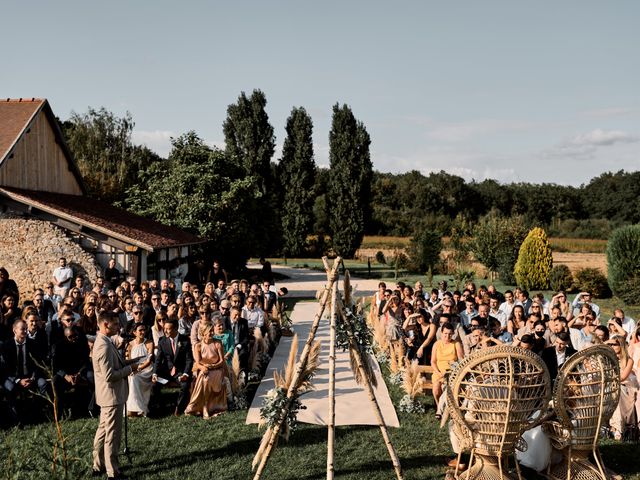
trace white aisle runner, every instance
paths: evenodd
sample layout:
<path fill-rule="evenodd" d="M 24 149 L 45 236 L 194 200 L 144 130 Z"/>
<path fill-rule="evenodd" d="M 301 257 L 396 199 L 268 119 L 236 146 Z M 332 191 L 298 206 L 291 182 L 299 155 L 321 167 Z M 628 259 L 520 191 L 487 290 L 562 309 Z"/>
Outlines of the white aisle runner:
<path fill-rule="evenodd" d="M 351 370 L 348 351 L 343 352 L 338 347 L 336 358 L 336 378 L 335 382 L 336 400 L 336 425 L 378 425 L 366 389 L 358 385 Z M 323 318 L 315 336 L 321 343 L 320 365 L 312 382 L 316 388 L 301 397 L 302 404 L 307 407 L 298 412 L 298 421 L 311 424 L 326 425 L 328 421 L 328 391 L 329 373 L 328 368 L 329 346 L 329 319 Z M 246 423 L 259 423 L 259 411 L 266 393 L 274 386 L 273 373 L 275 369 L 282 370 L 288 358 L 292 337 L 282 337 L 249 410 Z M 301 302 L 296 304 L 292 316 L 293 325 L 299 341 L 299 355 L 307 339 L 314 317 L 318 310 L 318 302 Z M 399 427 L 399 421 L 377 363 L 374 358 L 374 368 L 378 385 L 375 390 L 376 397 L 387 426 Z"/>

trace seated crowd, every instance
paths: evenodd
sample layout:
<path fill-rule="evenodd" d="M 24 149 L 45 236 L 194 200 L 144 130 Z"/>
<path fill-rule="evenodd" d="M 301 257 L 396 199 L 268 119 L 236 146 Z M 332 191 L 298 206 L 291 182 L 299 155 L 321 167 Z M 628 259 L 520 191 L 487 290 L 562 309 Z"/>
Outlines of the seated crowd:
<path fill-rule="evenodd" d="M 65 289 L 54 281 L 22 297 L 6 269 L 0 267 L 0 417 L 2 426 L 21 424 L 33 416 L 33 403 L 45 414 L 49 399 L 56 399 L 59 409 L 94 415 L 96 411 L 91 356 L 100 315 L 115 315 L 119 319 L 120 332 L 111 338 L 124 357 L 138 360 L 138 374 L 129 376 L 128 416 L 140 416 L 158 412 L 167 406 L 158 404 L 169 397 L 160 395 L 163 387 L 176 387 L 179 391 L 176 404 L 170 408 L 177 415 L 185 413 L 207 418 L 226 411 L 231 400 L 232 362 L 235 355 L 242 371 L 247 370 L 256 327 L 263 330 L 278 307 L 278 295 L 286 295 L 286 289 L 277 293 L 269 280 L 252 284 L 244 280 L 227 281 L 225 271 L 218 268 L 218 274 L 201 285 L 180 281 L 178 290 L 175 283 L 166 280 L 137 283 L 133 278 L 121 282 L 111 261 L 110 268 L 91 286 L 86 278 L 79 276 Z"/>
<path fill-rule="evenodd" d="M 448 292 L 446 281 L 441 281 L 438 288 L 425 293 L 422 283 L 417 282 L 414 288 L 399 282 L 392 291 L 382 281 L 372 300 L 372 307 L 384 326 L 388 340 L 392 342 L 403 342 L 408 359 L 432 367 L 432 386 L 438 417 L 442 415 L 444 374 L 451 366 L 476 350 L 507 344 L 518 346 L 540 355 L 548 368 L 553 383 L 560 368 L 572 354 L 594 344 L 605 344 L 611 347 L 620 361 L 621 383 L 620 403 L 610 422 L 610 430 L 615 439 L 621 439 L 626 429 L 636 427 L 640 410 L 640 386 L 637 379 L 640 375 L 640 327 L 618 307 L 604 325 L 600 317 L 600 309 L 589 292 L 579 292 L 572 301 L 561 290 L 549 300 L 540 293 L 531 298 L 526 290 L 519 288 L 501 293 L 492 285 L 477 290 L 474 283 L 468 283 L 463 291 Z"/>

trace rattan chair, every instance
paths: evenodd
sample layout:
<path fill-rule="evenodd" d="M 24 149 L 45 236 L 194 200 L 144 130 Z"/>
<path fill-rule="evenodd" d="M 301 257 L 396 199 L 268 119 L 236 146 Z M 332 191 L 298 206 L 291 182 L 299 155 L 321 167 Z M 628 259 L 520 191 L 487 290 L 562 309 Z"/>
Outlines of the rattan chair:
<path fill-rule="evenodd" d="M 526 450 L 526 443 L 522 438 L 521 434 L 533 425 L 531 418 L 534 413 L 546 409 L 551 396 L 550 379 L 547 367 L 538 355 L 518 347 L 508 346 L 499 346 L 474 352 L 453 368 L 448 378 L 447 399 L 449 412 L 451 416 L 453 429 L 460 446 L 459 463 L 462 452 L 470 452 L 469 469 L 460 475 L 457 471 L 454 478 L 488 480 L 513 478 L 508 473 L 508 457 L 515 454 L 515 449 Z M 523 479 L 518 463 L 514 461 L 518 478 Z"/>
<path fill-rule="evenodd" d="M 575 354 L 567 360 L 558 373 L 553 392 L 553 400 L 555 419 L 544 423 L 543 428 L 550 438 L 553 447 L 562 452 L 563 460 L 555 465 L 550 465 L 547 471 L 547 478 L 562 480 L 604 480 L 612 478 L 612 474 L 605 469 L 598 447 L 598 441 L 603 427 L 607 427 L 607 423 L 619 402 L 620 382 L 620 374 L 619 361 L 611 348 L 601 345 L 595 345 L 587 348 Z M 595 466 L 589 459 L 589 455 L 593 456 Z"/>

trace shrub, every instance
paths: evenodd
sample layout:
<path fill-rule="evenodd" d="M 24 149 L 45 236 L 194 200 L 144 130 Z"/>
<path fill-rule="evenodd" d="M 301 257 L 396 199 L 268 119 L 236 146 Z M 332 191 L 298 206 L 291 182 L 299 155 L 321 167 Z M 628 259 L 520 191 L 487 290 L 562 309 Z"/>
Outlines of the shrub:
<path fill-rule="evenodd" d="M 575 274 L 576 287 L 581 291 L 591 292 L 594 297 L 603 298 L 607 298 L 611 297 L 611 290 L 608 284 L 607 279 L 603 273 L 597 268 L 585 268 L 578 270 Z"/>
<path fill-rule="evenodd" d="M 398 251 L 395 256 L 390 257 L 388 264 L 398 268 L 401 269 L 407 268 L 408 264 L 409 264 L 409 260 L 406 254 L 402 252 Z"/>
<path fill-rule="evenodd" d="M 622 299 L 626 303 L 630 305 L 636 305 L 640 304 L 640 274 L 637 274 L 621 282 L 618 297 Z"/>
<path fill-rule="evenodd" d="M 422 228 L 418 230 L 413 237 L 407 250 L 409 262 L 408 267 L 410 270 L 421 273 L 425 273 L 429 270 L 433 270 L 435 266 L 439 261 L 442 248 L 442 238 L 440 234 L 432 230 Z"/>
<path fill-rule="evenodd" d="M 568 266 L 562 264 L 553 266 L 549 277 L 550 285 L 551 289 L 556 292 L 562 290 L 569 292 L 573 290 L 573 282 L 574 284 L 573 276 Z"/>
<path fill-rule="evenodd" d="M 376 252 L 375 257 L 376 262 L 380 264 L 386 264 L 386 260 L 383 252 L 379 250 L 379 251 Z"/>
<path fill-rule="evenodd" d="M 640 224 L 623 227 L 615 230 L 612 234 L 607 247 L 607 259 L 608 265 L 609 285 L 614 293 L 619 297 L 629 303 L 636 304 L 640 303 L 640 300 L 637 295 L 632 295 L 630 291 L 637 291 L 640 287 L 637 287 L 637 279 L 640 278 Z"/>
<path fill-rule="evenodd" d="M 537 226 L 530 231 L 520 247 L 517 261 L 514 269 L 514 273 L 517 283 L 526 289 L 547 289 L 549 286 L 549 278 L 553 262 L 551 249 L 545 231 Z"/>

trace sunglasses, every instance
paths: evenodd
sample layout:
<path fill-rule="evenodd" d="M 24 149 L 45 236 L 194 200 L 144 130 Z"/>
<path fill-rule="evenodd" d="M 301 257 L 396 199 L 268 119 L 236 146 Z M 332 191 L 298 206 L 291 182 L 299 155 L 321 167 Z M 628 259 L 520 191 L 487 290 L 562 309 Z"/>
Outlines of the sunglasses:
<path fill-rule="evenodd" d="M 137 312 L 132 312 L 134 316 L 135 315 L 139 315 L 143 313 L 139 311 L 135 311 Z"/>

